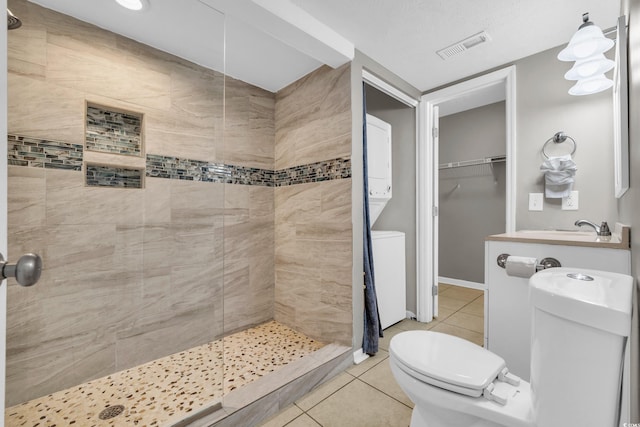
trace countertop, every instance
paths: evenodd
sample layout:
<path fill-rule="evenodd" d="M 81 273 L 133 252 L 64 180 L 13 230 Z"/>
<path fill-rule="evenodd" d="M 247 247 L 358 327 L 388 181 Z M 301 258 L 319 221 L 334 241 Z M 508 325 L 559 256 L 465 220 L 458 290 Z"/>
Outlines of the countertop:
<path fill-rule="evenodd" d="M 630 227 L 617 223 L 615 226 L 611 237 L 607 239 L 596 235 L 595 231 L 550 230 L 524 230 L 488 236 L 485 240 L 492 241 L 503 241 L 560 245 L 618 249 L 630 249 Z"/>

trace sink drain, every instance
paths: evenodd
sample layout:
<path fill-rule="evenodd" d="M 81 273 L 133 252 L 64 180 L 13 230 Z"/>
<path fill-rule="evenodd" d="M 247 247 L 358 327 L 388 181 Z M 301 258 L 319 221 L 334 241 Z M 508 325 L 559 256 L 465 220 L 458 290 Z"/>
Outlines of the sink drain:
<path fill-rule="evenodd" d="M 125 409 L 123 405 L 112 405 L 114 406 L 109 406 L 102 411 L 100 413 L 98 417 L 102 420 L 107 420 L 115 417 L 121 414 L 124 410 Z"/>
<path fill-rule="evenodd" d="M 593 281 L 594 279 L 593 277 L 585 274 L 579 273 L 569 273 L 566 275 L 570 278 L 578 280 L 587 281 Z"/>

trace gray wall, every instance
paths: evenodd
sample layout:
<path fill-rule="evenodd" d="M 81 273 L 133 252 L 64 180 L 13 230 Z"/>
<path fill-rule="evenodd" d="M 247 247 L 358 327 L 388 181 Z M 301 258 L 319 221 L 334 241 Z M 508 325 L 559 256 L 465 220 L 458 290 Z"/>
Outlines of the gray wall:
<path fill-rule="evenodd" d="M 439 173 L 439 276 L 449 278 L 480 283 L 484 283 L 484 242 L 487 235 L 505 232 L 505 162 L 495 164 L 442 169 Z M 440 118 L 439 128 L 439 163 L 443 163 L 470 160 L 505 154 L 505 101 L 492 104 Z"/>
<path fill-rule="evenodd" d="M 416 309 L 416 181 L 415 169 L 416 113 L 414 108 L 400 102 L 372 87 L 366 85 L 366 101 L 368 113 L 392 125 L 392 170 L 393 196 L 373 226 L 373 230 L 388 230 L 401 231 L 405 233 L 406 273 L 406 284 L 407 290 L 406 299 L 407 309 L 415 313 Z"/>
<path fill-rule="evenodd" d="M 612 95 L 610 90 L 587 96 L 571 96 L 566 92 L 573 84 L 562 77 L 571 66 L 556 59 L 561 46 L 528 57 L 516 62 L 517 98 L 516 126 L 517 174 L 516 229 L 573 228 L 576 219 L 585 218 L 597 222 L 605 220 L 612 224 L 618 220 L 613 192 Z M 528 192 L 544 192 L 544 180 L 539 168 L 544 159 L 541 150 L 544 142 L 561 129 L 577 141 L 577 151 L 573 157 L 578 167 L 574 189 L 579 191 L 579 211 L 561 211 L 561 199 L 545 199 L 542 212 L 528 211 Z"/>

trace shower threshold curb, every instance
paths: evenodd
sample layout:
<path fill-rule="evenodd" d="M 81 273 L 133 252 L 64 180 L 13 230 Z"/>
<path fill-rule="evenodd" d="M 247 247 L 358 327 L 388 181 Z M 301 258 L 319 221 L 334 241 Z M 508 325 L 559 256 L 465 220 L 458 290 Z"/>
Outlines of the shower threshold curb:
<path fill-rule="evenodd" d="M 329 344 L 306 357 L 291 363 L 266 376 L 244 386 L 225 395 L 222 402 L 217 402 L 184 419 L 174 421 L 166 425 L 173 427 L 207 427 L 211 426 L 222 427 L 244 425 L 254 425 L 274 415 L 306 394 L 317 386 L 331 379 L 352 365 L 352 348 L 338 344 Z"/>

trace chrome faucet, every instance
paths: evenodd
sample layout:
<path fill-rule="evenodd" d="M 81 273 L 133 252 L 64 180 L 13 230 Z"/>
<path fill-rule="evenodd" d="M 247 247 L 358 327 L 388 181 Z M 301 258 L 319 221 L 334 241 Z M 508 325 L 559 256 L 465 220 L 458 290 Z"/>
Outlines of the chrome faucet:
<path fill-rule="evenodd" d="M 606 221 L 603 221 L 600 226 L 598 226 L 594 223 L 587 220 L 577 220 L 574 225 L 579 227 L 583 225 L 587 225 L 592 227 L 595 231 L 598 236 L 611 236 L 611 232 L 608 225 Z"/>

